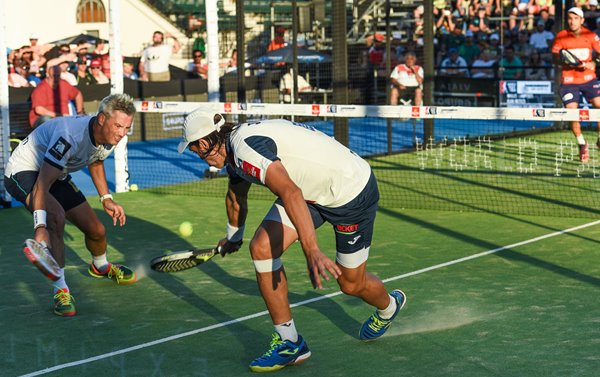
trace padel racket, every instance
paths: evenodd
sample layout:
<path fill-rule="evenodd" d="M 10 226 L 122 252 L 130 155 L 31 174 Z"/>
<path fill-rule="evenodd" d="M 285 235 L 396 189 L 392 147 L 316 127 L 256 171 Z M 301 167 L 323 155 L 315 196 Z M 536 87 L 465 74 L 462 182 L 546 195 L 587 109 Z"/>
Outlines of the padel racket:
<path fill-rule="evenodd" d="M 60 267 L 52 255 L 48 247 L 32 239 L 27 239 L 24 243 L 24 247 L 23 251 L 28 260 L 32 263 L 46 276 L 53 281 L 58 280 L 61 276 Z"/>
<path fill-rule="evenodd" d="M 582 64 L 581 60 L 568 50 L 566 49 L 562 49 L 559 51 L 559 55 L 561 60 L 565 65 L 573 67 L 580 67 Z"/>
<path fill-rule="evenodd" d="M 177 252 L 157 257 L 151 260 L 150 265 L 153 270 L 161 272 L 177 272 L 189 269 L 203 263 L 207 262 L 215 256 L 220 254 L 220 248 L 209 248 L 207 249 L 196 249 Z"/>

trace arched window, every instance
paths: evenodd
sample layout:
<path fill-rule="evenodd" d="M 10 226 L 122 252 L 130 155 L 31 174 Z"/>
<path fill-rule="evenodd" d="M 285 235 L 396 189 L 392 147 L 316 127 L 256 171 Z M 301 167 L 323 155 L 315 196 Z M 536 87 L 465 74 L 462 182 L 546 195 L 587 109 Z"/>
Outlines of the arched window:
<path fill-rule="evenodd" d="M 77 23 L 85 23 L 106 22 L 106 13 L 105 8 L 101 0 L 80 0 L 77 9 Z"/>

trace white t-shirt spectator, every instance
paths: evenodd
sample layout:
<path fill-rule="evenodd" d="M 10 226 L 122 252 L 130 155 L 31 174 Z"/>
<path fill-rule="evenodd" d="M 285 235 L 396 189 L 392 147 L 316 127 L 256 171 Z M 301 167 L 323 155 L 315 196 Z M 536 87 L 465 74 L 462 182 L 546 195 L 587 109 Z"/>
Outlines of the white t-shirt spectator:
<path fill-rule="evenodd" d="M 144 50 L 141 57 L 141 61 L 144 65 L 145 72 L 154 73 L 169 72 L 169 64 L 172 53 L 173 47 L 167 43 L 157 46 L 150 46 L 145 49 Z"/>
<path fill-rule="evenodd" d="M 493 68 L 496 63 L 496 61 L 492 59 L 486 61 L 482 59 L 477 59 L 472 65 L 472 73 L 471 78 L 494 78 L 494 68 Z M 483 69 L 480 71 L 476 71 L 476 69 Z"/>
<path fill-rule="evenodd" d="M 442 61 L 441 65 L 440 74 L 448 76 L 456 76 L 469 77 L 468 65 L 463 57 L 457 56 L 455 61 L 451 58 L 447 58 Z"/>

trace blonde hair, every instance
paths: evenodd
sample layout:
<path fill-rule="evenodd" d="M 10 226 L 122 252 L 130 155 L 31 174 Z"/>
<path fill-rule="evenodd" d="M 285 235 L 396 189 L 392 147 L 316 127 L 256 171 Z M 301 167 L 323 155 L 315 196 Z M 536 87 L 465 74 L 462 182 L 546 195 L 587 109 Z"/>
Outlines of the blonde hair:
<path fill-rule="evenodd" d="M 102 113 L 109 119 L 115 111 L 120 111 L 130 116 L 134 115 L 136 111 L 133 101 L 133 98 L 127 94 L 113 94 L 104 98 L 99 105 L 98 114 Z"/>

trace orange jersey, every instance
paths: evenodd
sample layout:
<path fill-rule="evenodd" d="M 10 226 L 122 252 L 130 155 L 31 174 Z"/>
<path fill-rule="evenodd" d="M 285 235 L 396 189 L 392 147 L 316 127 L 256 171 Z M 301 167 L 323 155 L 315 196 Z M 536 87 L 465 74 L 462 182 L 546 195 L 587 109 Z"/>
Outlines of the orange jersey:
<path fill-rule="evenodd" d="M 568 30 L 562 30 L 556 36 L 552 49 L 552 54 L 558 54 L 561 49 L 566 49 L 573 54 L 584 63 L 592 61 L 592 49 L 600 54 L 600 39 L 595 33 L 584 27 L 581 27 L 581 32 L 578 36 Z M 563 65 L 562 74 L 562 84 L 580 84 L 589 82 L 596 79 L 595 71 L 587 68 L 581 68 L 571 67 Z"/>

